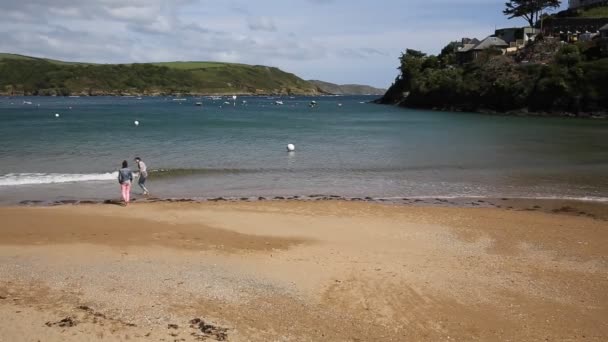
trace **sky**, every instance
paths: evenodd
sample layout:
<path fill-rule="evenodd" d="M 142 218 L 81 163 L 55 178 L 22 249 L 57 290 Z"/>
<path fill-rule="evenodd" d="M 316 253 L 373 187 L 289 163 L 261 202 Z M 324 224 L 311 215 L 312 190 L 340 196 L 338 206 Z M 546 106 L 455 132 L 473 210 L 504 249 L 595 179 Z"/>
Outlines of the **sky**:
<path fill-rule="evenodd" d="M 349 83 L 366 84 L 386 89 L 397 76 L 398 57 L 407 47 L 437 54 L 448 42 L 465 37 L 486 38 L 495 28 L 521 26 L 526 23 L 521 19 L 508 20 L 502 13 L 505 0 L 248 0 L 0 0 L 0 51 L 62 60 L 104 63 L 121 63 L 171 61 L 218 61 L 275 66 L 306 79 L 317 79 L 342 84 Z"/>

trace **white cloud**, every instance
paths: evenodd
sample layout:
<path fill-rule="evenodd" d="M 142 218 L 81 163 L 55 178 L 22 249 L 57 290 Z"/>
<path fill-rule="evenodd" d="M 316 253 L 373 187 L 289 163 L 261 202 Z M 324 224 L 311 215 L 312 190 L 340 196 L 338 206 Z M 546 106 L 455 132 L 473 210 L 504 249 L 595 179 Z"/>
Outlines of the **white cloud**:
<path fill-rule="evenodd" d="M 386 0 L 381 2 L 334 0 L 303 0 L 295 1 L 259 0 L 253 4 L 244 0 L 233 0 L 226 2 L 207 0 L 0 0 L 0 51 L 33 55 L 59 59 L 111 63 L 174 60 L 215 60 L 277 66 L 304 77 L 343 83 L 370 83 L 377 86 L 387 86 L 395 78 L 398 55 L 406 48 L 420 49 L 426 52 L 436 52 L 448 42 L 464 36 L 484 37 L 492 32 L 495 26 L 508 22 L 500 12 L 505 0 Z"/>

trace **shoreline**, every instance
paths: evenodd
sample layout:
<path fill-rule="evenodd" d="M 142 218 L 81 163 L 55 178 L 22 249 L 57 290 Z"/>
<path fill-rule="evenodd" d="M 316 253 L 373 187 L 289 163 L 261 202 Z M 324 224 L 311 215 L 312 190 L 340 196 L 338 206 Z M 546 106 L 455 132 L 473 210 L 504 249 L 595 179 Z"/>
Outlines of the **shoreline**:
<path fill-rule="evenodd" d="M 605 340 L 608 336 L 608 295 L 606 288 L 608 225 L 607 221 L 573 213 L 477 208 L 388 205 L 360 201 L 279 201 L 181 203 L 177 202 L 135 203 L 127 208 L 99 204 L 46 207 L 0 207 L 3 223 L 0 228 L 0 334 L 8 340 L 78 341 L 95 339 L 145 341 L 253 341 L 286 340 L 330 341 L 545 340 Z"/>
<path fill-rule="evenodd" d="M 474 208 L 491 208 L 516 211 L 527 211 L 590 217 L 590 218 L 608 221 L 608 199 L 604 198 L 548 198 L 504 197 L 448 197 L 435 196 L 415 197 L 394 197 L 388 198 L 374 197 L 347 197 L 336 195 L 315 194 L 306 196 L 295 195 L 291 196 L 221 197 L 199 198 L 160 198 L 156 197 L 132 198 L 130 202 L 140 204 L 163 203 L 191 203 L 195 204 L 214 203 L 261 203 L 300 202 L 304 203 L 313 202 L 335 202 L 380 204 L 392 206 Z M 25 200 L 12 204 L 0 205 L 0 207 L 49 207 L 71 205 L 119 205 L 123 202 L 118 199 L 98 200 L 61 200 L 47 201 Z"/>
<path fill-rule="evenodd" d="M 494 116 L 517 117 L 559 118 L 574 118 L 583 119 L 608 120 L 608 111 L 590 112 L 583 112 L 575 113 L 563 111 L 564 112 L 538 112 L 530 111 L 526 108 L 522 108 L 518 110 L 500 111 L 489 109 L 480 108 L 476 109 L 466 108 L 458 108 L 454 107 L 450 108 L 426 107 L 411 106 L 399 102 L 393 103 L 389 103 L 381 102 L 381 99 L 370 101 L 375 104 L 392 106 L 406 109 L 431 111 L 438 112 L 467 113 Z"/>

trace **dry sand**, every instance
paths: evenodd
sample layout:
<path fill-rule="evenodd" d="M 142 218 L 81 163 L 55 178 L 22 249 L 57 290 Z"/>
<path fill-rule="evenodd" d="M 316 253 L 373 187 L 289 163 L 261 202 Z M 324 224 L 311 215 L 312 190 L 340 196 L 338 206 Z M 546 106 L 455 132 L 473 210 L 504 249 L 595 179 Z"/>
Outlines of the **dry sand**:
<path fill-rule="evenodd" d="M 234 341 L 469 341 L 608 340 L 608 222 L 599 216 L 573 216 L 579 209 L 551 212 L 517 211 L 489 208 L 416 207 L 332 201 L 307 202 L 209 203 L 158 203 L 136 204 L 126 208 L 111 205 L 0 208 L 0 341 L 95 341 L 100 340 L 167 341 L 223 340 Z M 593 210 L 605 213 L 608 207 L 595 204 Z"/>

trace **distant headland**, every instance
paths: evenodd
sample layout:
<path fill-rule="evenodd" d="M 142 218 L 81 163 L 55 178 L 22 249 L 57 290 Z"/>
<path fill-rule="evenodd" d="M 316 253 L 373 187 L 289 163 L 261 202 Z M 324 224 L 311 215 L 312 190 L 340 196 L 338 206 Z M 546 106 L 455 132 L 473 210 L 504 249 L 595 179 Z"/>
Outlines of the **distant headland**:
<path fill-rule="evenodd" d="M 334 93 L 329 89 L 304 80 L 297 76 L 274 67 L 220 62 L 171 62 L 120 64 L 103 64 L 71 62 L 6 53 L 0 53 L 0 95 L 7 96 L 29 95 L 34 96 L 66 96 L 70 95 L 89 96 L 135 95 L 148 96 L 177 94 L 188 95 L 312 95 L 337 94 L 352 94 L 342 92 Z"/>

